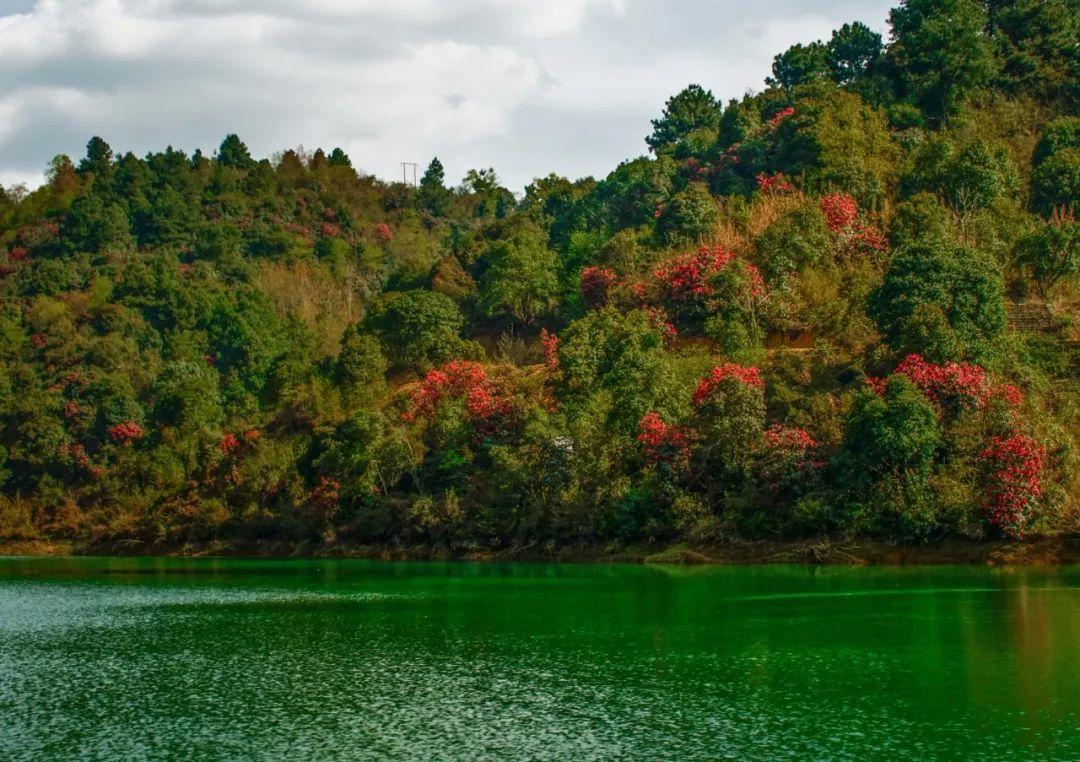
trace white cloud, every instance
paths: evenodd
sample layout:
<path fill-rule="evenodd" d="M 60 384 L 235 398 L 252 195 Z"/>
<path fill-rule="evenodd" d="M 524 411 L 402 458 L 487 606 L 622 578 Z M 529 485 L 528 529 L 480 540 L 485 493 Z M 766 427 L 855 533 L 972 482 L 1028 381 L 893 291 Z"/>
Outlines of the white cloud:
<path fill-rule="evenodd" d="M 674 3 L 654 0 L 235 0 L 39 0 L 23 12 L 0 16 L 0 178 L 36 178 L 53 155 L 62 152 L 78 157 L 90 135 L 102 135 L 116 150 L 142 153 L 167 146 L 212 151 L 226 133 L 237 132 L 258 156 L 296 145 L 346 148 L 358 166 L 386 177 L 398 176 L 401 160 L 425 161 L 438 153 L 454 179 L 471 166 L 495 166 L 511 187 L 520 188 L 532 177 L 554 171 L 573 175 L 607 172 L 618 160 L 642 152 L 649 119 L 658 113 L 665 98 L 693 80 L 728 98 L 760 86 L 774 54 L 794 42 L 823 37 L 839 23 L 861 17 L 880 29 L 888 3 L 844 0 L 816 3 L 813 13 L 796 0 L 771 0 L 751 6 L 729 0 Z"/>

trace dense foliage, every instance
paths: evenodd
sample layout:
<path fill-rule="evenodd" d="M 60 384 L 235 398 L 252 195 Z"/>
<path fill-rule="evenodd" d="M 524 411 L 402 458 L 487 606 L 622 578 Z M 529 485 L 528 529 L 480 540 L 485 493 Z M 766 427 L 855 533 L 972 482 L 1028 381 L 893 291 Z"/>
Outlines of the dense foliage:
<path fill-rule="evenodd" d="M 1080 7 L 1075 0 L 906 0 L 891 13 L 888 41 L 859 22 L 778 55 L 765 91 L 723 104 L 696 84 L 669 99 L 646 140 L 650 153 L 623 163 L 602 179 L 537 178 L 518 199 L 488 169 L 474 170 L 454 189 L 435 158 L 417 188 L 359 175 L 343 151 L 288 151 L 257 161 L 232 134 L 212 157 L 169 149 L 139 158 L 93 137 L 82 160 L 57 156 L 41 189 L 0 188 L 0 536 L 161 543 L 276 540 L 468 547 L 775 537 L 841 533 L 917 539 L 1071 533 L 1078 529 L 1079 355 L 1073 326 L 1080 268 L 1075 208 L 1080 192 Z M 1047 305 L 1056 317 L 1043 326 L 1008 320 L 1025 300 Z"/>

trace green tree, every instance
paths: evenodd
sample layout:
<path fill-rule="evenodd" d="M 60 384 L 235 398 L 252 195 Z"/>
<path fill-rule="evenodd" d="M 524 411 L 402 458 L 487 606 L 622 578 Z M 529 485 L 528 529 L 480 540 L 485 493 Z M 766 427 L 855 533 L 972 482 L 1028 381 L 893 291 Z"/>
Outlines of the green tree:
<path fill-rule="evenodd" d="M 667 100 L 661 118 L 652 120 L 653 132 L 646 140 L 647 145 L 656 153 L 673 148 L 697 130 L 710 130 L 714 132 L 718 127 L 722 108 L 711 92 L 696 84 L 692 84 Z"/>
<path fill-rule="evenodd" d="M 889 13 L 893 39 L 888 52 L 891 64 L 905 95 L 932 116 L 940 117 L 952 114 L 965 94 L 989 84 L 994 72 L 994 60 L 989 39 L 985 33 L 987 19 L 985 10 L 977 0 L 904 0 Z"/>
<path fill-rule="evenodd" d="M 880 58 L 884 50 L 881 35 L 873 31 L 861 22 L 845 23 L 840 29 L 835 31 L 827 45 L 825 58 L 833 80 L 840 84 L 847 85 L 852 84 L 865 77 Z"/>
<path fill-rule="evenodd" d="M 444 294 L 423 290 L 413 290 L 402 292 L 391 292 L 378 297 L 365 320 L 365 329 L 373 331 L 380 339 L 388 359 L 397 366 L 423 370 L 450 360 L 475 353 L 474 347 L 460 337 L 465 320 L 457 304 Z"/>
<path fill-rule="evenodd" d="M 907 245 L 894 254 L 882 284 L 871 296 L 869 310 L 887 344 L 901 354 L 922 353 L 935 362 L 968 359 L 985 363 L 992 361 L 1005 326 L 1004 287 L 1000 268 L 986 256 L 970 249 L 942 242 L 930 240 Z M 934 342 L 928 342 L 925 328 L 930 314 L 939 312 L 941 317 L 935 321 L 938 330 L 948 332 L 948 338 L 935 335 Z M 947 355 L 943 352 L 950 347 L 956 348 Z"/>
<path fill-rule="evenodd" d="M 436 216 L 445 216 L 449 210 L 451 194 L 444 184 L 445 176 L 442 164 L 436 156 L 429 164 L 420 181 L 418 193 L 418 201 L 421 207 Z"/>
<path fill-rule="evenodd" d="M 216 157 L 219 163 L 225 166 L 240 169 L 251 169 L 255 163 L 247 147 L 236 134 L 228 134 L 220 146 Z"/>
<path fill-rule="evenodd" d="M 1063 280 L 1076 276 L 1080 269 L 1080 227 L 1073 217 L 1063 215 L 1042 224 L 1038 230 L 1022 239 L 1018 245 L 1018 262 L 1028 268 L 1039 285 L 1044 292 Z"/>
<path fill-rule="evenodd" d="M 803 85 L 828 76 L 829 70 L 828 49 L 822 42 L 817 41 L 807 44 L 795 44 L 783 53 L 775 56 L 772 65 L 772 77 L 766 78 L 766 83 L 771 86 L 784 88 L 789 90 L 799 85 Z"/>
<path fill-rule="evenodd" d="M 525 323 L 531 323 L 554 306 L 558 287 L 556 255 L 547 248 L 540 230 L 532 226 L 526 226 L 515 232 L 508 238 L 494 242 L 484 253 L 481 260 L 483 270 L 480 276 L 480 301 L 489 316 L 508 316 Z"/>
<path fill-rule="evenodd" d="M 666 360 L 663 337 L 641 310 L 623 315 L 611 306 L 589 311 L 583 318 L 571 323 L 560 336 L 558 355 L 561 374 L 560 394 L 573 416 L 602 416 L 607 425 L 624 436 L 636 433 L 639 421 L 646 412 L 655 409 L 663 413 L 678 411 L 678 389 Z"/>
<path fill-rule="evenodd" d="M 1080 148 L 1066 148 L 1057 151 L 1039 165 L 1032 174 L 1032 199 L 1034 207 L 1039 211 L 1048 215 L 1058 208 L 1074 208 L 1080 198 Z"/>
<path fill-rule="evenodd" d="M 100 137 L 94 136 L 88 141 L 86 156 L 79 164 L 78 170 L 79 174 L 91 173 L 98 177 L 106 177 L 113 168 L 113 152 L 109 144 Z"/>
<path fill-rule="evenodd" d="M 673 196 L 664 209 L 658 221 L 658 228 L 668 245 L 680 245 L 694 243 L 715 232 L 720 219 L 719 207 L 705 183 L 696 181 L 688 184 L 686 188 Z"/>

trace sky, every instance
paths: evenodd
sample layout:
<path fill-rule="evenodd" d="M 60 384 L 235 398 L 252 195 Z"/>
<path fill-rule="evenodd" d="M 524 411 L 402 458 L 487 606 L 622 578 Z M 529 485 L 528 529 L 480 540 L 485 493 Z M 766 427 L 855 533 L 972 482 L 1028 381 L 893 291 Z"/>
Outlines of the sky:
<path fill-rule="evenodd" d="M 212 153 L 227 133 L 237 132 L 257 158 L 289 148 L 343 147 L 359 171 L 400 180 L 403 160 L 425 165 L 437 154 L 452 185 L 470 168 L 494 167 L 505 185 L 518 193 L 537 175 L 604 176 L 622 160 L 646 153 L 645 138 L 668 97 L 695 81 L 725 100 L 762 88 L 774 55 L 795 43 L 823 39 L 844 22 L 859 20 L 885 34 L 888 11 L 898 0 L 374 0 L 0 0 L 0 185 L 39 184 L 49 160 L 61 152 L 80 159 L 90 136 L 101 135 L 116 151 L 140 154 L 171 147 Z"/>

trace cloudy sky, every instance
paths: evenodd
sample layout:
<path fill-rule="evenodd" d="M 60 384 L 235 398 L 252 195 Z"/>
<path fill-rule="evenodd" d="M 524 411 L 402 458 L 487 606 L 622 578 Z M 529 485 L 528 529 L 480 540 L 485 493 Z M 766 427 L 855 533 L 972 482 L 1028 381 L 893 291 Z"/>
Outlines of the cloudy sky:
<path fill-rule="evenodd" d="M 642 153 L 650 119 L 658 115 L 665 99 L 693 81 L 725 99 L 762 86 L 773 55 L 793 43 L 827 37 L 832 29 L 855 18 L 884 33 L 891 0 L 295 0 L 0 0 L 0 184 L 37 183 L 48 160 L 58 152 L 81 157 L 88 137 L 98 133 L 117 150 L 141 154 L 167 146 L 212 152 L 225 134 L 236 131 L 258 157 L 300 145 L 345 148 L 358 168 L 385 178 L 401 177 L 401 161 L 426 162 L 438 154 L 454 183 L 470 168 L 493 166 L 510 189 L 519 190 L 535 176 L 553 171 L 573 177 L 607 174 L 620 160 Z"/>

